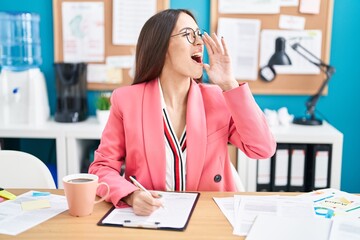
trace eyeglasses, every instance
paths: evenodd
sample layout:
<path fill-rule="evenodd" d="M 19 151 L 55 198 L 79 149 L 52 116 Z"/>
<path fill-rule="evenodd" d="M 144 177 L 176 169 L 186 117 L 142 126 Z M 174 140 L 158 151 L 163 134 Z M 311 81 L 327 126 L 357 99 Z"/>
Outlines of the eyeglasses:
<path fill-rule="evenodd" d="M 179 35 L 186 36 L 187 39 L 190 44 L 194 44 L 197 36 L 201 38 L 203 34 L 201 30 L 200 29 L 194 30 L 191 28 L 189 27 L 184 29 L 186 31 L 181 32 L 177 34 L 171 35 L 171 37 L 177 36 Z"/>

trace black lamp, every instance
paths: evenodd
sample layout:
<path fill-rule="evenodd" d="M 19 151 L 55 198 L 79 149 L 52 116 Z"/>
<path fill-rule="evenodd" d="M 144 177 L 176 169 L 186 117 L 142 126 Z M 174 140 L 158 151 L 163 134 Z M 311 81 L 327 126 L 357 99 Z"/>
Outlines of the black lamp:
<path fill-rule="evenodd" d="M 275 52 L 271 57 L 267 65 L 261 68 L 260 71 L 260 76 L 262 80 L 270 82 L 271 81 L 275 79 L 276 75 L 276 74 L 275 70 L 273 66 L 276 65 L 290 65 L 292 64 L 290 59 L 286 53 L 285 50 L 285 46 L 286 40 L 282 37 L 278 37 L 275 42 Z"/>
<path fill-rule="evenodd" d="M 322 125 L 322 120 L 315 117 L 315 107 L 324 89 L 335 72 L 335 68 L 325 63 L 305 48 L 299 43 L 295 43 L 290 45 L 292 49 L 308 61 L 319 68 L 323 72 L 325 73 L 326 77 L 322 84 L 316 93 L 309 98 L 306 102 L 306 116 L 294 119 L 293 122 L 294 124 L 309 125 Z M 277 37 L 275 45 L 275 53 L 270 59 L 268 64 L 260 69 L 260 76 L 262 80 L 268 81 L 272 81 L 276 77 L 276 73 L 273 67 L 275 65 L 291 65 L 291 61 L 285 52 L 285 44 L 286 40 L 281 37 Z"/>

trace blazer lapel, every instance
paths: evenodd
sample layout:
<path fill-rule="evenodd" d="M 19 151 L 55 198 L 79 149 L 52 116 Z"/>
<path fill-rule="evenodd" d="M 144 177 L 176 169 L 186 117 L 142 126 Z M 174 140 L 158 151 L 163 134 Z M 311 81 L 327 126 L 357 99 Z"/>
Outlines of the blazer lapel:
<path fill-rule="evenodd" d="M 144 143 L 147 163 L 153 186 L 153 189 L 160 190 L 166 190 L 166 164 L 165 145 L 164 138 L 163 117 L 161 105 L 160 94 L 157 80 L 153 80 L 145 84 L 143 100 L 143 116 L 142 123 L 143 121 Z"/>
<path fill-rule="evenodd" d="M 204 164 L 206 151 L 207 135 L 205 112 L 203 100 L 200 88 L 193 80 L 192 82 L 188 96 L 187 105 L 186 126 L 187 138 L 187 159 L 186 164 L 187 174 L 186 189 L 194 190 L 198 189 L 199 182 Z"/>

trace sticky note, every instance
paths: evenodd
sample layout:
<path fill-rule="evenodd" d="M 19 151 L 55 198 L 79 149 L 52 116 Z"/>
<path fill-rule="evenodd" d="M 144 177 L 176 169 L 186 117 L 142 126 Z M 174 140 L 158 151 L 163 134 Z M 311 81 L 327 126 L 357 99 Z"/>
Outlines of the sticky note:
<path fill-rule="evenodd" d="M 32 196 L 36 197 L 41 196 L 49 196 L 50 194 L 50 192 L 34 192 L 33 191 Z"/>
<path fill-rule="evenodd" d="M 46 208 L 50 208 L 50 202 L 46 199 L 40 199 L 38 200 L 22 202 L 21 205 L 21 206 L 24 211 L 28 210 L 32 210 Z"/>

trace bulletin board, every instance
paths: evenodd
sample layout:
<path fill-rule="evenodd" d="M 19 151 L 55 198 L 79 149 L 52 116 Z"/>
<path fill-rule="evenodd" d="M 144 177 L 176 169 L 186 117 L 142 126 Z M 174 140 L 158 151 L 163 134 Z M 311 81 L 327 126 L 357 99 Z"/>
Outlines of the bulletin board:
<path fill-rule="evenodd" d="M 217 32 L 218 22 L 219 18 L 232 18 L 255 19 L 259 19 L 261 22 L 261 27 L 260 31 L 264 29 L 279 29 L 279 18 L 281 14 L 304 17 L 305 19 L 305 30 L 312 30 L 316 29 L 322 31 L 321 58 L 325 63 L 329 63 L 330 55 L 331 32 L 333 8 L 333 0 L 321 0 L 320 10 L 320 14 L 304 14 L 299 12 L 299 6 L 280 7 L 280 14 L 227 14 L 219 13 L 218 8 L 218 0 L 211 0 L 211 21 L 210 23 L 212 32 Z M 305 75 L 277 74 L 276 78 L 271 82 L 266 82 L 260 79 L 259 74 L 257 80 L 253 81 L 244 81 L 248 82 L 251 89 L 254 94 L 279 95 L 311 95 L 316 93 L 325 79 L 325 74 L 321 73 L 319 74 Z M 323 94 L 327 94 L 327 88 L 323 90 Z M 259 51 L 259 63 L 260 61 L 260 49 Z M 301 1 L 299 0 L 299 5 Z"/>
<path fill-rule="evenodd" d="M 53 7 L 54 29 L 54 57 L 55 62 L 63 62 L 64 57 L 63 54 L 63 47 L 62 18 L 62 6 L 61 8 L 63 2 L 103 2 L 104 6 L 105 38 L 105 57 L 110 56 L 132 55 L 135 53 L 136 45 L 114 45 L 112 42 L 112 29 L 113 9 L 112 11 L 113 4 L 113 0 L 53 0 Z M 88 90 L 112 90 L 120 86 L 125 85 L 130 85 L 132 81 L 128 74 L 128 69 L 123 69 L 123 79 L 122 83 L 118 84 L 106 83 L 88 83 Z M 157 0 L 157 11 L 166 10 L 169 6 L 169 0 Z"/>

